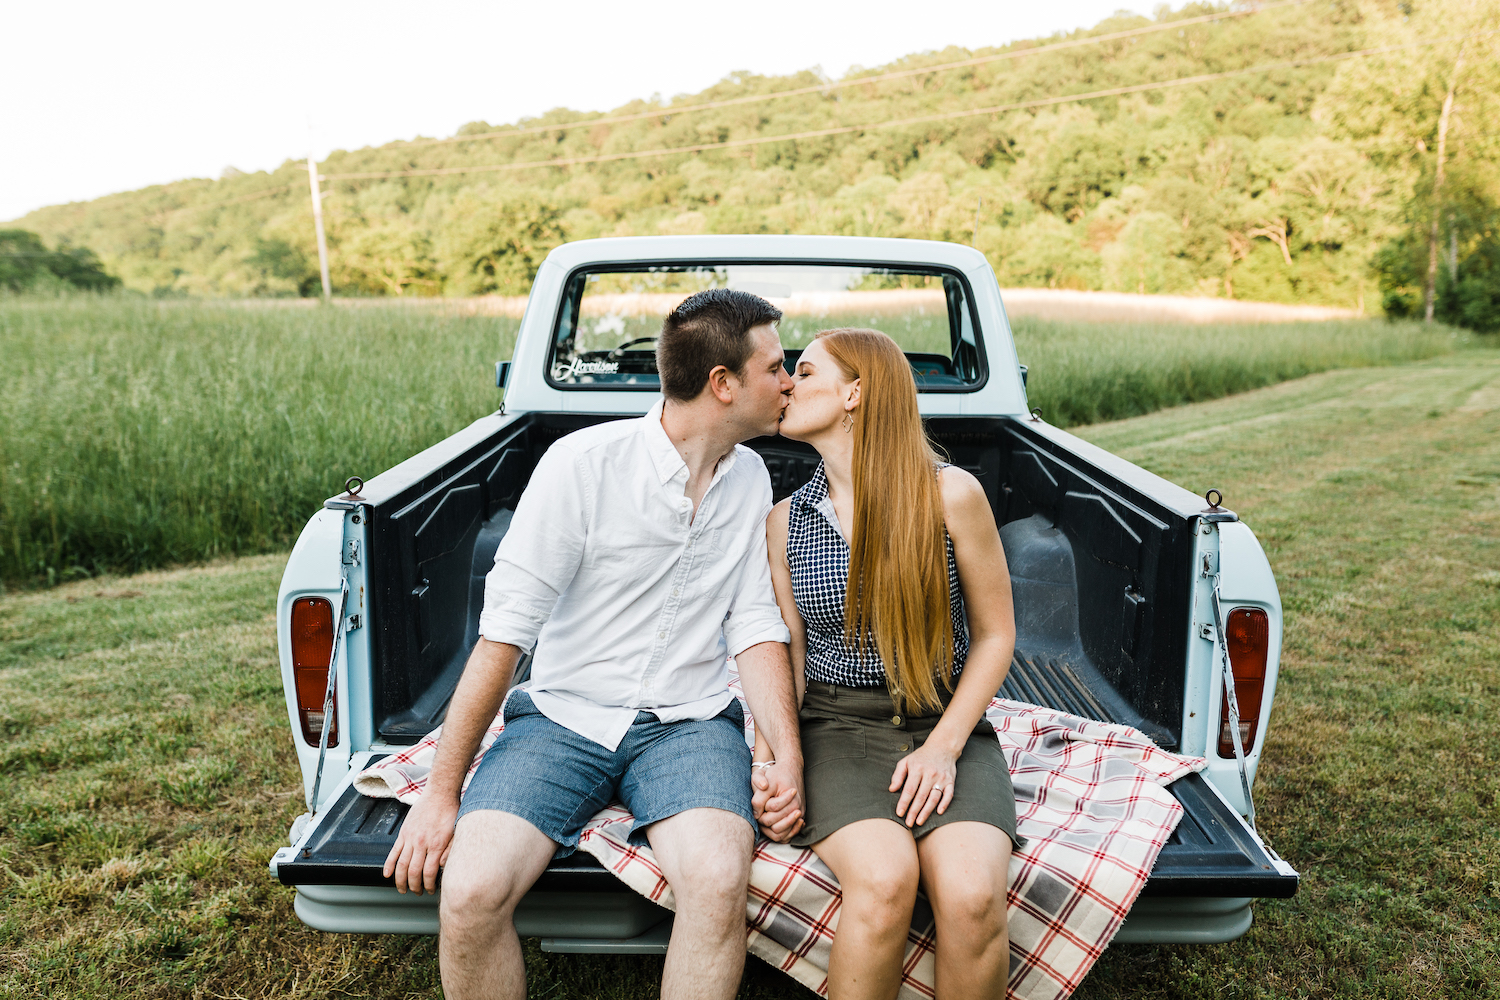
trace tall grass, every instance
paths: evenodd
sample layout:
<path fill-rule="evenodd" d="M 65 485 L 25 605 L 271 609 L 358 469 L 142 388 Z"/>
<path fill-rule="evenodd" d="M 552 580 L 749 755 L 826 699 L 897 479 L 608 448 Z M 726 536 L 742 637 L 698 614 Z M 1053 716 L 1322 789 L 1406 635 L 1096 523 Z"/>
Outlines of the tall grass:
<path fill-rule="evenodd" d="M 1091 324 L 1024 317 L 1013 320 L 1019 360 L 1029 367 L 1028 398 L 1048 422 L 1065 427 L 1139 415 L 1181 404 L 1212 399 L 1331 369 L 1391 364 L 1437 356 L 1471 342 L 1472 335 L 1442 325 L 1368 320 L 1267 324 Z"/>
<path fill-rule="evenodd" d="M 161 303 L 124 298 L 0 302 L 0 578 L 54 581 L 113 569 L 122 571 L 281 548 L 292 542 L 312 511 L 352 473 L 370 477 L 498 406 L 492 363 L 509 356 L 517 322 L 503 317 L 459 317 L 428 309 L 259 309 L 225 304 Z"/>
<path fill-rule="evenodd" d="M 511 354 L 517 319 L 459 314 L 444 307 L 280 308 L 87 297 L 47 301 L 0 300 L 0 580 L 44 582 L 286 548 L 314 509 L 350 475 L 373 476 L 497 407 L 491 365 Z M 1458 341 L 1444 328 L 1365 322 L 1254 326 L 1096 325 L 1020 319 L 1017 331 L 1021 360 L 1031 366 L 1030 396 L 1050 422 L 1065 425 L 1121 417 L 1222 395 L 1325 369 L 1415 359 L 1451 350 Z"/>

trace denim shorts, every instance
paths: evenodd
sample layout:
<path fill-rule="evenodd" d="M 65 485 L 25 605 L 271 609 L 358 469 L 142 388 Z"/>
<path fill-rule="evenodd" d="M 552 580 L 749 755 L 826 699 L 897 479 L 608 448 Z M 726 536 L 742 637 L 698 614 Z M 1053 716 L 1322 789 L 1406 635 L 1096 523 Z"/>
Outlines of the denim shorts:
<path fill-rule="evenodd" d="M 713 719 L 663 723 L 650 712 L 640 712 L 614 752 L 554 722 L 539 711 L 525 691 L 512 692 L 504 711 L 505 727 L 484 756 L 462 799 L 459 817 L 481 810 L 497 810 L 524 818 L 558 845 L 557 858 L 574 852 L 584 825 L 601 809 L 618 798 L 636 818 L 629 841 L 645 845 L 644 831 L 649 825 L 693 808 L 716 808 L 741 815 L 756 830 L 751 800 L 750 769 L 751 753 L 744 736 L 744 715 L 736 699 Z"/>

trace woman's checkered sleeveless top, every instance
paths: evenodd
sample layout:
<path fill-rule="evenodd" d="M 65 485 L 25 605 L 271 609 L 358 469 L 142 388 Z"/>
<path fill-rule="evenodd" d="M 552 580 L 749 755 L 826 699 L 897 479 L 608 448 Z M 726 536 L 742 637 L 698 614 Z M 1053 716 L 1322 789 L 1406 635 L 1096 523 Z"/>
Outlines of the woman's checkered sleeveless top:
<path fill-rule="evenodd" d="M 824 466 L 820 463 L 812 479 L 791 496 L 786 551 L 791 573 L 795 602 L 807 626 L 806 680 L 852 687 L 886 687 L 885 667 L 870 636 L 862 657 L 857 646 L 846 641 L 844 630 L 844 608 L 850 556 L 849 546 L 839 531 Z M 960 674 L 969 648 L 969 635 L 952 542 L 945 533 L 953 640 L 953 678 Z"/>

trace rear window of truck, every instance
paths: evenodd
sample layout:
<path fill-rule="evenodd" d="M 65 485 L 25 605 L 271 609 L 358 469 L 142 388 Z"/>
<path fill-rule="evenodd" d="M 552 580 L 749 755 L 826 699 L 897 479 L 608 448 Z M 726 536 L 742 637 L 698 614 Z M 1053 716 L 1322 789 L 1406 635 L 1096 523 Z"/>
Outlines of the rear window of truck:
<path fill-rule="evenodd" d="M 905 350 L 920 392 L 969 391 L 979 387 L 984 379 L 981 344 L 970 289 L 961 275 L 941 269 L 905 266 L 828 263 L 748 263 L 658 265 L 637 267 L 615 265 L 581 269 L 569 276 L 557 317 L 547 371 L 548 381 L 559 388 L 659 390 L 654 350 L 664 317 L 690 294 L 710 288 L 731 288 L 763 296 L 783 312 L 778 328 L 789 371 L 819 330 L 840 327 L 869 327 L 890 335 Z"/>

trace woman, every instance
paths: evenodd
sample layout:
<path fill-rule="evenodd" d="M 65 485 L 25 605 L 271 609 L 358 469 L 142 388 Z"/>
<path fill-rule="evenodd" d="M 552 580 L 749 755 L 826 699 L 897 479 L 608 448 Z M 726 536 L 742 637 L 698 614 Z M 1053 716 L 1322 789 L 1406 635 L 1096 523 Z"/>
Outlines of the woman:
<path fill-rule="evenodd" d="M 1004 757 L 983 713 L 1007 674 L 1015 642 L 1009 575 L 993 515 L 981 486 L 969 472 L 941 463 L 924 436 L 911 367 L 897 343 L 875 330 L 839 329 L 822 332 L 799 357 L 780 434 L 812 445 L 824 460 L 810 482 L 774 508 L 767 525 L 772 572 L 780 608 L 792 634 L 791 650 L 801 706 L 806 824 L 791 843 L 812 848 L 837 876 L 844 896 L 828 971 L 831 1000 L 896 997 L 917 890 L 924 889 L 935 913 L 938 997 L 1003 997 L 1007 975 L 1006 890 L 1010 853 L 1017 839 L 1014 795 Z"/>

